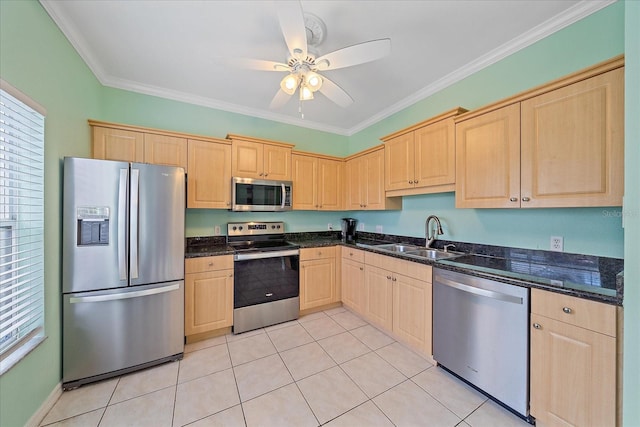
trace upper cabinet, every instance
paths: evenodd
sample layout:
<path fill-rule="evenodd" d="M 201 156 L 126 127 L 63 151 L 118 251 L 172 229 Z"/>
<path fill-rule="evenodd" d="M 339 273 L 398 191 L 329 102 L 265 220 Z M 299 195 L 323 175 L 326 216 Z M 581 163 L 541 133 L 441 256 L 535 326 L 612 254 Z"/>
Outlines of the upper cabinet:
<path fill-rule="evenodd" d="M 385 189 L 388 196 L 408 195 L 452 191 L 455 187 L 455 125 L 453 117 L 467 110 L 458 107 L 441 115 L 381 138 L 385 143 Z"/>
<path fill-rule="evenodd" d="M 623 193 L 624 119 L 624 76 L 623 59 L 617 58 L 500 103 L 456 118 L 456 208 L 519 208 L 621 206 Z"/>
<path fill-rule="evenodd" d="M 187 208 L 229 209 L 231 205 L 231 144 L 228 140 L 204 141 L 190 139 L 188 143 L 187 196 Z"/>
<path fill-rule="evenodd" d="M 187 167 L 187 139 L 179 137 L 112 127 L 101 126 L 92 124 L 93 128 L 93 158 L 100 159 L 146 163 L 184 167 L 185 171 Z"/>
<path fill-rule="evenodd" d="M 232 140 L 232 175 L 240 177 L 261 179 L 278 180 L 291 180 L 291 152 L 293 145 L 272 141 L 261 140 L 243 136 L 235 135 L 229 135 L 226 137 Z"/>
<path fill-rule="evenodd" d="M 384 146 L 378 146 L 347 158 L 345 165 L 346 173 L 346 210 L 374 210 L 401 209 L 402 205 L 402 201 L 400 197 L 390 198 L 386 197 L 384 186 Z"/>
<path fill-rule="evenodd" d="M 343 174 L 344 162 L 340 159 L 316 155 L 309 153 L 295 152 L 292 156 L 293 205 L 293 210 L 341 210 L 343 206 Z"/>

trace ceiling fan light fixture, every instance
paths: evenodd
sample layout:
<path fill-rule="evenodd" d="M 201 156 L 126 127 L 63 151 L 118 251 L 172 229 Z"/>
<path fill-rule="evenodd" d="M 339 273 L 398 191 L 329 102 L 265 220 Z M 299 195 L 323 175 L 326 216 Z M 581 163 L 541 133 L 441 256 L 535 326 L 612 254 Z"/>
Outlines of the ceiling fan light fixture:
<path fill-rule="evenodd" d="M 313 93 L 313 91 L 304 83 L 302 83 L 300 87 L 300 100 L 303 101 L 310 100 L 314 98 Z"/>
<path fill-rule="evenodd" d="M 305 82 L 309 89 L 313 92 L 318 91 L 321 87 L 323 82 L 321 76 L 314 72 L 310 72 L 305 75 Z"/>
<path fill-rule="evenodd" d="M 299 77 L 295 74 L 289 74 L 281 80 L 280 86 L 283 91 L 289 95 L 293 95 L 298 87 L 299 81 Z"/>

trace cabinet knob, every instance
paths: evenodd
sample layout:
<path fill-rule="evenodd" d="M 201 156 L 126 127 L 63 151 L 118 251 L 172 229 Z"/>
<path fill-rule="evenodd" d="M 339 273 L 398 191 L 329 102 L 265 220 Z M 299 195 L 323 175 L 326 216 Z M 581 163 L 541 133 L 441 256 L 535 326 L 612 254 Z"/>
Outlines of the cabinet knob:
<path fill-rule="evenodd" d="M 542 326 L 541 325 L 537 323 L 533 323 L 533 328 L 538 329 L 542 329 Z"/>
<path fill-rule="evenodd" d="M 391 278 L 391 276 L 386 276 L 386 277 L 389 281 Z"/>
<path fill-rule="evenodd" d="M 397 280 L 396 276 L 395 278 L 394 276 L 392 279 L 393 282 L 396 282 Z"/>
<path fill-rule="evenodd" d="M 353 256 L 353 253 L 351 252 L 350 251 L 349 256 Z"/>
<path fill-rule="evenodd" d="M 265 174 L 261 173 L 260 172 L 259 176 L 263 176 Z"/>
<path fill-rule="evenodd" d="M 522 201 L 527 202 L 531 201 L 530 200 L 530 198 L 528 197 L 524 197 L 523 196 Z"/>
<path fill-rule="evenodd" d="M 207 265 L 210 267 L 214 266 L 214 264 L 215 263 L 211 262 Z"/>
<path fill-rule="evenodd" d="M 567 314 L 571 314 L 572 313 L 572 309 L 569 307 L 563 307 L 563 312 Z"/>
<path fill-rule="evenodd" d="M 233 274 L 229 274 L 229 276 L 227 277 L 232 278 L 233 276 Z"/>
<path fill-rule="evenodd" d="M 511 197 L 509 200 L 512 202 L 516 202 L 519 200 L 515 197 Z"/>
<path fill-rule="evenodd" d="M 268 173 L 265 173 L 264 176 L 267 177 L 268 175 Z"/>
<path fill-rule="evenodd" d="M 226 206 L 230 206 L 230 202 L 226 202 Z"/>
<path fill-rule="evenodd" d="M 409 180 L 409 184 L 413 184 L 414 182 L 411 180 Z"/>
<path fill-rule="evenodd" d="M 414 184 L 418 184 L 419 181 L 418 180 L 414 180 Z"/>
<path fill-rule="evenodd" d="M 359 267 L 360 271 L 363 271 L 363 267 Z"/>

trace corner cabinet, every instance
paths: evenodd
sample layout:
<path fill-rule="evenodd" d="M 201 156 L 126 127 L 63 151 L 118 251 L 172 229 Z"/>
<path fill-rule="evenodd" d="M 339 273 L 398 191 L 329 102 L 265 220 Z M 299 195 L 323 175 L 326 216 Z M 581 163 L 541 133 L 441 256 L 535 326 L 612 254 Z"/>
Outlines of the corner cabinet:
<path fill-rule="evenodd" d="M 467 110 L 458 107 L 452 110 L 403 130 L 381 138 L 385 145 L 385 188 L 387 196 L 410 195 L 454 191 L 455 187 L 455 158 L 456 154 L 455 137 L 455 124 L 453 118 Z"/>
<path fill-rule="evenodd" d="M 223 328 L 233 326 L 233 255 L 228 255 L 207 257 L 185 259 L 185 333 L 187 337 L 199 334 L 205 334 Z"/>
<path fill-rule="evenodd" d="M 400 197 L 388 198 L 386 196 L 384 186 L 384 146 L 378 146 L 347 158 L 345 165 L 346 173 L 346 210 L 381 210 L 402 209 L 402 200 Z"/>
<path fill-rule="evenodd" d="M 344 162 L 340 159 L 315 155 L 310 153 L 294 152 L 292 156 L 293 205 L 293 210 L 324 210 L 337 211 L 343 208 L 343 176 Z"/>
<path fill-rule="evenodd" d="M 617 307 L 607 304 L 570 297 L 533 288 L 531 296 L 531 357 L 530 368 L 531 378 L 530 411 L 539 425 L 546 427 L 555 426 L 614 426 L 618 424 L 617 381 Z"/>
<path fill-rule="evenodd" d="M 231 205 L 231 144 L 228 140 L 210 141 L 190 140 L 188 142 L 187 194 L 187 208 L 229 209 Z"/>
<path fill-rule="evenodd" d="M 340 297 L 337 282 L 336 247 L 320 247 L 316 248 L 304 248 L 300 250 L 300 310 L 305 310 L 330 304 L 340 301 Z"/>
<path fill-rule="evenodd" d="M 291 181 L 291 153 L 293 144 L 287 144 L 274 141 L 270 141 L 236 135 L 229 135 L 226 137 L 232 141 L 232 176 L 260 179 L 279 180 Z"/>
<path fill-rule="evenodd" d="M 533 90 L 525 94 L 478 111 L 464 114 L 456 118 L 456 208 L 521 208 L 621 206 L 623 192 L 624 134 L 624 68 L 622 59 L 616 59 Z"/>

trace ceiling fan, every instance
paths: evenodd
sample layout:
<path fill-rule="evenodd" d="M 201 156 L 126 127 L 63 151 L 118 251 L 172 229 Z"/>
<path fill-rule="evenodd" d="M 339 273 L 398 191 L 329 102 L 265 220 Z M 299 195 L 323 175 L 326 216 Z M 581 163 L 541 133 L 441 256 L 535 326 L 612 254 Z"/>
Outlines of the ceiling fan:
<path fill-rule="evenodd" d="M 313 95 L 317 90 L 335 103 L 346 108 L 354 101 L 343 89 L 319 72 L 343 68 L 380 59 L 390 53 L 391 42 L 389 38 L 374 40 L 357 44 L 318 56 L 314 48 L 323 41 L 326 31 L 324 23 L 315 15 L 303 13 L 300 1 L 279 1 L 275 3 L 278 9 L 278 19 L 289 52 L 289 56 L 286 63 L 255 59 L 237 58 L 231 61 L 234 65 L 256 70 L 286 72 L 286 76 L 281 80 L 280 88 L 269 105 L 273 109 L 284 106 L 298 90 L 300 101 L 313 99 Z"/>

